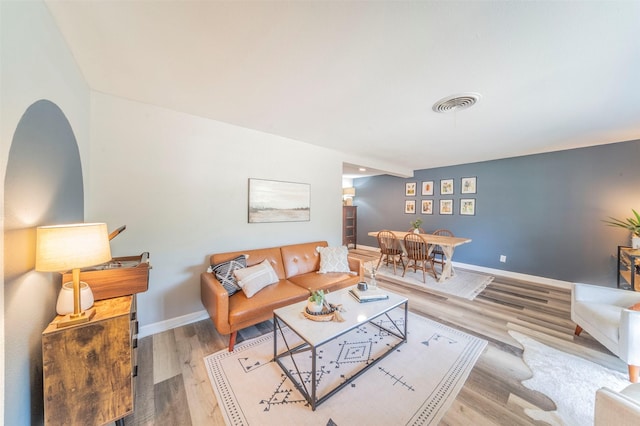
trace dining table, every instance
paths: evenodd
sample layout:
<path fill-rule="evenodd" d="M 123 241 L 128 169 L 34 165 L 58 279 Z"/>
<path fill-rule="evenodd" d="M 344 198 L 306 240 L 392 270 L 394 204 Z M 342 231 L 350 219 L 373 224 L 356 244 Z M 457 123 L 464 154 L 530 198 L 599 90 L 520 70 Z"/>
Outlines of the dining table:
<path fill-rule="evenodd" d="M 445 257 L 445 259 L 440 277 L 438 278 L 438 282 L 442 282 L 455 275 L 452 260 L 455 248 L 461 245 L 473 241 L 469 238 L 444 236 L 424 233 L 419 234 L 428 245 L 428 254 L 431 255 L 433 249 L 436 245 L 441 247 Z M 404 236 L 413 232 L 403 231 L 391 231 L 398 240 L 404 252 L 406 252 L 404 245 Z M 376 237 L 380 231 L 373 231 L 368 233 L 369 236 Z"/>

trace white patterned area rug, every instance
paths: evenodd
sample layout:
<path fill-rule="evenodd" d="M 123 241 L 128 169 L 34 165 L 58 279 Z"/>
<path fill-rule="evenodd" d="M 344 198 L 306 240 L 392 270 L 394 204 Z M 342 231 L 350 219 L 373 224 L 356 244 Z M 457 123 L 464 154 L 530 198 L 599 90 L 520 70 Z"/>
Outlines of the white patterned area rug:
<path fill-rule="evenodd" d="M 401 425 L 405 424 L 436 425 L 453 402 L 486 345 L 486 341 L 416 315 L 408 313 L 408 341 L 318 406 L 314 412 L 301 394 L 276 363 L 272 361 L 274 346 L 272 333 L 238 344 L 233 352 L 222 350 L 204 358 L 211 382 L 226 423 L 232 425 L 332 425 L 343 426 L 360 424 L 375 425 Z M 391 339 L 389 334 L 370 324 L 364 324 L 320 348 L 316 367 L 319 393 L 325 392 L 326 385 L 346 382 L 354 370 L 377 359 Z M 405 316 L 392 313 L 393 321 L 402 329 Z M 301 371 L 310 375 L 306 365 L 308 361 L 303 360 L 298 366 Z M 294 338 L 293 331 L 285 329 L 288 339 Z"/>
<path fill-rule="evenodd" d="M 456 270 L 455 275 L 447 279 L 443 282 L 437 282 L 428 270 L 426 274 L 426 284 L 423 280 L 423 275 L 422 271 L 415 272 L 411 269 L 406 272 L 405 277 L 402 277 L 402 266 L 398 267 L 395 275 L 393 271 L 393 266 L 389 266 L 382 264 L 377 271 L 377 276 L 389 281 L 402 285 L 410 287 L 414 287 L 438 294 L 450 295 L 470 300 L 472 300 L 490 284 L 495 278 L 484 274 Z M 365 268 L 370 268 L 369 261 Z M 436 265 L 436 271 L 440 272 Z M 378 263 L 374 261 L 373 266 Z"/>
<path fill-rule="evenodd" d="M 541 410 L 525 409 L 526 414 L 535 420 L 539 420 L 555 426 L 566 425 L 594 425 L 594 408 L 596 391 L 600 388 L 605 386 L 616 391 L 620 391 L 630 384 L 627 375 L 610 369 L 575 355 L 569 354 L 543 344 L 526 335 L 513 331 L 508 332 L 521 343 L 524 349 L 523 359 L 532 372 L 533 377 L 522 382 L 527 388 L 541 392 L 553 400 L 557 407 L 556 411 L 549 412 Z"/>

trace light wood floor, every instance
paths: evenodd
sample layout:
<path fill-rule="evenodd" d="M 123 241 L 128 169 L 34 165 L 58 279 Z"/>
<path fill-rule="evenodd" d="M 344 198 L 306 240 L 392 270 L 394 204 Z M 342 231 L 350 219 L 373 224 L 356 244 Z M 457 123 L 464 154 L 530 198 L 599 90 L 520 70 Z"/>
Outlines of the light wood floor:
<path fill-rule="evenodd" d="M 474 301 L 437 296 L 426 292 L 410 290 L 379 279 L 379 284 L 408 297 L 411 311 L 485 339 L 489 342 L 451 408 L 442 420 L 441 425 L 524 425 L 543 424 L 534 421 L 523 412 L 525 408 L 534 407 L 546 410 L 555 410 L 555 404 L 544 395 L 526 388 L 520 383 L 532 375 L 522 360 L 522 347 L 507 332 L 513 330 L 529 335 L 546 344 L 570 353 L 578 353 L 626 374 L 626 366 L 587 334 L 576 337 L 572 334 L 575 326 L 570 319 L 570 291 L 498 276 Z M 227 336 L 218 334 L 210 320 L 205 320 L 144 338 L 139 342 L 137 390 L 135 413 L 125 419 L 125 425 L 224 425 L 202 358 L 228 346 Z M 270 321 L 238 332 L 238 342 L 272 331 Z M 364 250 L 352 250 L 351 254 L 366 260 L 377 259 L 377 253 Z"/>

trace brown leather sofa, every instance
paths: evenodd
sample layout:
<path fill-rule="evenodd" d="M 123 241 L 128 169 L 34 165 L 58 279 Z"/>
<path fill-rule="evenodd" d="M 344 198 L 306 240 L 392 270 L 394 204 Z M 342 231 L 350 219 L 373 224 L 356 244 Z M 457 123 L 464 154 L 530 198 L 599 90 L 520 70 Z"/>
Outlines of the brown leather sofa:
<path fill-rule="evenodd" d="M 213 254 L 209 257 L 212 265 L 227 261 L 243 254 L 248 254 L 247 267 L 259 264 L 267 258 L 279 278 L 279 282 L 268 286 L 249 298 L 241 291 L 229 296 L 227 291 L 211 272 L 201 273 L 201 300 L 218 331 L 222 334 L 230 334 L 229 351 L 233 350 L 238 330 L 272 318 L 273 310 L 293 303 L 305 300 L 309 295 L 309 290 L 323 289 L 333 291 L 356 284 L 364 278 L 362 261 L 349 256 L 348 261 L 352 274 L 335 272 L 319 274 L 320 264 L 320 255 L 315 248 L 319 246 L 327 247 L 327 241 L 319 241 L 278 247 Z"/>

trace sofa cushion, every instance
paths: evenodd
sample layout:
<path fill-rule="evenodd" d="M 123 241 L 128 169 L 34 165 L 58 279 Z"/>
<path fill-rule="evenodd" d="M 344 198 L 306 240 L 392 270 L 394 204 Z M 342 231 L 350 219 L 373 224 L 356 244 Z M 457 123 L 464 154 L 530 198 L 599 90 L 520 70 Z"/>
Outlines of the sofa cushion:
<path fill-rule="evenodd" d="M 291 245 L 281 247 L 282 258 L 285 271 L 285 277 L 288 278 L 306 273 L 318 271 L 320 266 L 320 255 L 316 249 L 318 246 L 325 247 L 328 245 L 326 241 L 315 242 Z"/>
<path fill-rule="evenodd" d="M 348 249 L 346 246 L 326 247 L 319 246 L 315 249 L 320 253 L 320 262 L 319 273 L 336 272 L 350 272 L 348 261 Z"/>
<path fill-rule="evenodd" d="M 227 291 L 230 296 L 241 290 L 234 273 L 236 270 L 246 268 L 246 261 L 247 257 L 244 253 L 234 258 L 211 266 L 211 271 Z"/>
<path fill-rule="evenodd" d="M 283 279 L 272 285 L 268 286 L 250 298 L 247 298 L 244 292 L 240 292 L 229 298 L 229 323 L 232 330 L 244 327 L 273 317 L 273 310 L 300 301 L 305 300 L 309 295 L 308 291 L 288 281 Z"/>
<path fill-rule="evenodd" d="M 277 276 L 268 259 L 265 259 L 264 261 L 257 265 L 241 269 L 237 269 L 234 273 L 240 287 L 248 298 L 250 298 L 265 287 L 279 281 Z"/>
<path fill-rule="evenodd" d="M 325 290 L 334 291 L 357 284 L 360 280 L 359 276 L 346 273 L 331 273 L 319 274 L 316 272 L 310 272 L 310 273 L 299 275 L 289 278 L 289 281 L 307 290 L 307 292 L 321 289 Z"/>

